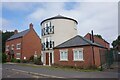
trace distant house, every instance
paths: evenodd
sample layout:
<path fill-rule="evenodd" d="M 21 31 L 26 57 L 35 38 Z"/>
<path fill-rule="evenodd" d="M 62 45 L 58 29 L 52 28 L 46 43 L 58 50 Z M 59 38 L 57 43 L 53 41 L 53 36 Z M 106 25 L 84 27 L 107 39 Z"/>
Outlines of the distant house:
<path fill-rule="evenodd" d="M 108 49 L 110 49 L 110 44 L 106 41 L 105 40 L 94 35 L 93 38 L 94 38 L 94 42 L 95 42 L 103 46 Z M 89 33 L 87 33 L 84 37 L 87 39 L 91 40 L 92 39 L 92 35 Z"/>
<path fill-rule="evenodd" d="M 101 49 L 105 51 L 106 50 L 108 49 L 103 46 L 99 44 L 95 43 L 94 43 L 91 41 L 81 36 L 78 35 L 70 39 L 55 47 L 54 48 L 54 64 L 71 66 L 75 66 L 79 67 L 86 68 L 90 67 L 94 65 L 98 67 L 98 65 L 99 67 L 101 63 L 100 60 L 100 51 Z"/>
<path fill-rule="evenodd" d="M 12 58 L 14 58 L 22 60 L 29 60 L 29 58 L 33 55 L 40 55 L 41 51 L 41 41 L 39 37 L 33 28 L 33 24 L 32 23 L 29 25 L 29 29 L 23 31 L 18 33 L 18 31 L 16 30 L 14 31 L 14 35 L 7 39 L 6 44 L 6 51 L 5 51 L 8 57 L 9 62 Z"/>

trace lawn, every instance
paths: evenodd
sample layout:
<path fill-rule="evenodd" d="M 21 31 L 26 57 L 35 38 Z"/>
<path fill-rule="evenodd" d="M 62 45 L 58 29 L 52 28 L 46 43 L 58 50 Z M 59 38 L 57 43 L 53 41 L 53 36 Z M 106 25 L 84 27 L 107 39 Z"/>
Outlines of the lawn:
<path fill-rule="evenodd" d="M 17 65 L 24 66 L 26 66 L 36 68 L 44 68 L 54 70 L 62 70 L 69 71 L 73 71 L 86 72 L 99 72 L 101 70 L 95 69 L 77 69 L 73 68 L 61 67 L 47 66 L 37 65 L 33 64 L 21 63 L 17 63 Z"/>

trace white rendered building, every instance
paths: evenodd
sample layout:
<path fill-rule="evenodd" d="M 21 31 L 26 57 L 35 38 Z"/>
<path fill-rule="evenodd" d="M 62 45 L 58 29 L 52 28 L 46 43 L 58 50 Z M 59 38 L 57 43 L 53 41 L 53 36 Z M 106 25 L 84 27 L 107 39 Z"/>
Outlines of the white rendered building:
<path fill-rule="evenodd" d="M 77 35 L 77 23 L 78 25 L 77 21 L 71 18 L 66 17 L 59 15 L 57 15 L 57 16 L 46 19 L 41 22 L 41 30 L 42 34 L 41 32 L 42 36 L 41 38 L 42 44 L 42 52 L 41 50 L 42 56 L 41 56 L 43 63 L 43 65 L 47 65 L 51 66 L 49 65 L 54 64 L 54 52 L 53 48 L 58 45 L 64 42 Z"/>

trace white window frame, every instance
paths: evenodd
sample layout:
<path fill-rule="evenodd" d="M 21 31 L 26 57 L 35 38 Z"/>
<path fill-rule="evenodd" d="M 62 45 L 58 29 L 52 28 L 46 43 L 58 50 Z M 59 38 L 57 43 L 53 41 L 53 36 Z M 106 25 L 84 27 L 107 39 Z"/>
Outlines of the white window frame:
<path fill-rule="evenodd" d="M 66 50 L 59 50 L 60 53 L 60 61 L 68 61 L 68 50 L 66 49 Z M 65 55 L 66 53 L 67 55 Z M 62 54 L 64 54 L 62 55 Z M 65 56 L 67 56 L 65 57 Z M 63 56 L 64 55 L 64 56 Z"/>
<path fill-rule="evenodd" d="M 20 59 L 21 55 L 21 53 L 16 53 L 16 58 L 16 59 Z M 19 58 L 17 55 L 17 54 L 19 54 Z"/>
<path fill-rule="evenodd" d="M 11 50 L 14 50 L 14 47 L 13 49 L 14 45 L 13 43 L 11 46 Z"/>
<path fill-rule="evenodd" d="M 76 48 L 76 49 L 73 49 L 73 61 L 84 61 L 84 54 L 83 54 L 83 48 Z M 82 58 L 80 58 L 81 56 L 80 55 L 82 55 Z M 76 58 L 76 55 L 77 55 L 77 58 Z M 75 53 L 77 51 L 77 53 Z M 80 52 L 81 52 L 81 53 Z M 82 54 L 81 54 L 82 53 Z"/>
<path fill-rule="evenodd" d="M 6 46 L 6 51 L 9 51 L 9 45 Z"/>
<path fill-rule="evenodd" d="M 21 49 L 21 43 L 17 43 L 16 45 L 16 49 L 19 50 Z M 18 47 L 20 44 L 20 48 Z"/>
<path fill-rule="evenodd" d="M 47 24 L 48 26 L 46 27 L 50 27 L 51 26 L 50 23 L 52 22 L 48 21 Z"/>

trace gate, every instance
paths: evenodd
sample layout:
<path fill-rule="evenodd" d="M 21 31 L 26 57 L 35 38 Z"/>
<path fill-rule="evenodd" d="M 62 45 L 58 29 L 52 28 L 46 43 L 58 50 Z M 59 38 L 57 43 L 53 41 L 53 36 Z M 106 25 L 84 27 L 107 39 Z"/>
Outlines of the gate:
<path fill-rule="evenodd" d="M 100 49 L 100 56 L 101 68 L 110 68 L 110 67 L 113 63 L 115 60 L 114 56 L 116 55 L 115 51 L 114 50 Z"/>

